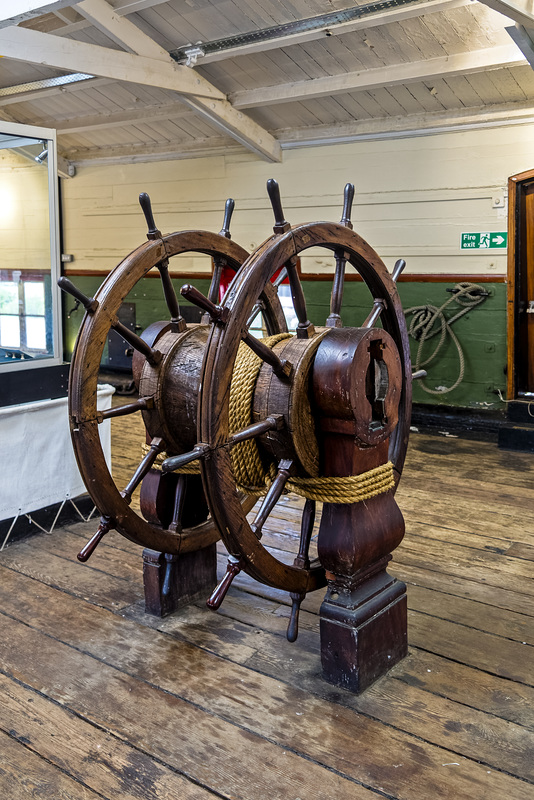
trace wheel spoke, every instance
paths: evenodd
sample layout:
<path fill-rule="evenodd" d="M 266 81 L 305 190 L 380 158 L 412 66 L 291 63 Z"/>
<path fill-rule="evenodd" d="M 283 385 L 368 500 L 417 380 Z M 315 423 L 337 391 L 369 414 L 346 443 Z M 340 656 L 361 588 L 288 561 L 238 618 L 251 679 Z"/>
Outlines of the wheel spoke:
<path fill-rule="evenodd" d="M 273 282 L 273 286 L 274 286 L 276 290 L 284 281 L 287 277 L 287 270 L 285 266 L 280 270 L 280 271 L 277 277 Z"/>
<path fill-rule="evenodd" d="M 344 188 L 344 202 L 342 216 L 339 223 L 351 229 L 353 228 L 351 220 L 352 207 L 355 189 L 354 184 L 347 183 Z"/>
<path fill-rule="evenodd" d="M 195 446 L 192 450 L 185 453 L 170 457 L 163 461 L 162 468 L 162 472 L 165 474 L 176 470 L 204 456 L 210 449 L 208 444 L 200 443 Z"/>
<path fill-rule="evenodd" d="M 207 297 L 213 304 L 217 304 L 219 302 L 220 288 L 220 284 L 223 267 L 226 266 L 226 260 L 215 256 L 213 259 L 214 268 L 213 266 L 213 273 Z"/>
<path fill-rule="evenodd" d="M 255 437 L 274 429 L 279 430 L 284 426 L 284 418 L 282 414 L 277 414 L 267 417 L 265 420 L 254 423 L 236 432 L 229 437 L 228 444 L 231 446 Z"/>
<path fill-rule="evenodd" d="M 290 476 L 293 465 L 293 461 L 288 459 L 282 459 L 279 464 L 278 472 L 271 485 L 251 526 L 252 530 L 259 539 L 261 535 L 262 528 L 269 515 L 281 496 L 285 486 Z"/>
<path fill-rule="evenodd" d="M 298 329 L 303 337 L 307 337 L 313 335 L 314 331 L 313 327 L 307 316 L 307 312 L 305 299 L 301 283 L 297 271 L 297 258 L 291 258 L 285 266 L 289 280 L 294 309 L 299 322 Z M 267 180 L 267 189 L 275 218 L 275 223 L 273 230 L 275 234 L 283 234 L 290 230 L 290 223 L 286 221 L 282 207 L 278 183 L 273 179 Z"/>
<path fill-rule="evenodd" d="M 242 569 L 244 565 L 241 559 L 231 555 L 229 555 L 227 565 L 226 573 L 209 598 L 206 603 L 211 610 L 217 610 L 222 603 L 229 589 L 232 582 L 236 576 Z"/>
<path fill-rule="evenodd" d="M 220 284 L 223 268 L 228 264 L 225 258 L 214 256 L 213 259 L 214 266 L 212 278 L 207 297 L 212 303 L 217 304 L 220 299 Z M 230 224 L 235 205 L 234 199 L 228 198 L 225 204 L 225 211 L 223 221 L 223 225 L 219 235 L 223 236 L 231 240 L 230 228 Z"/>
<path fill-rule="evenodd" d="M 99 306 L 99 303 L 94 298 L 90 298 L 83 294 L 66 276 L 63 276 L 58 279 L 58 285 L 61 289 L 75 298 L 78 302 L 82 304 L 88 313 L 94 314 Z"/>
<path fill-rule="evenodd" d="M 181 314 L 178 301 L 169 271 L 169 261 L 166 259 L 157 264 L 162 283 L 165 300 L 171 316 L 171 322 L 176 332 L 181 332 L 185 330 L 187 326 L 186 322 Z"/>
<path fill-rule="evenodd" d="M 225 323 L 228 318 L 228 308 L 217 305 L 204 295 L 200 291 L 190 284 L 187 284 L 181 287 L 180 293 L 190 302 L 209 314 L 212 322 L 216 322 Z"/>
<path fill-rule="evenodd" d="M 263 312 L 265 307 L 263 301 L 258 301 L 254 306 L 246 324 L 246 329 L 248 330 L 260 312 Z"/>
<path fill-rule="evenodd" d="M 169 527 L 169 530 L 175 533 L 181 531 L 182 527 L 181 523 L 185 499 L 186 479 L 186 475 L 179 475 L 176 487 L 172 522 Z"/>
<path fill-rule="evenodd" d="M 162 587 L 162 595 L 167 598 L 171 592 L 171 578 L 174 564 L 178 560 L 178 556 L 173 554 L 165 553 L 165 558 L 166 564 L 163 584 Z"/>
<path fill-rule="evenodd" d="M 164 450 L 164 441 L 159 437 L 155 437 L 151 443 L 150 449 L 140 463 L 131 479 L 125 488 L 120 494 L 126 502 L 130 504 L 133 493 L 143 478 L 147 475 L 155 460 L 158 454 Z"/>
<path fill-rule="evenodd" d="M 375 297 L 372 310 L 361 327 L 368 328 L 373 327 L 376 323 L 385 307 L 385 300 Z M 396 284 L 406 265 L 406 261 L 403 259 L 398 259 L 395 264 L 392 275 L 392 279 Z"/>
<path fill-rule="evenodd" d="M 364 328 L 372 328 L 378 320 L 382 312 L 385 307 L 385 302 L 381 299 L 374 299 L 373 307 L 370 313 L 364 322 L 362 326 Z"/>
<path fill-rule="evenodd" d="M 171 321 L 176 331 L 183 331 L 186 327 L 186 323 L 181 315 L 178 301 L 169 272 L 169 258 L 165 258 L 156 265 L 160 273 L 165 300 L 171 316 Z M 145 191 L 139 195 L 139 201 L 146 220 L 148 229 L 146 237 L 150 240 L 162 238 L 161 232 L 157 227 L 154 219 L 150 197 Z"/>
<path fill-rule="evenodd" d="M 99 424 L 106 420 L 112 418 L 119 417 L 135 413 L 140 410 L 152 409 L 154 405 L 154 401 L 153 397 L 143 397 L 132 403 L 123 405 L 97 413 L 97 420 Z"/>
<path fill-rule="evenodd" d="M 247 332 L 243 335 L 242 339 L 260 358 L 271 366 L 274 372 L 280 379 L 284 380 L 289 378 L 292 372 L 292 365 L 288 360 L 279 358 L 273 351 L 273 350 L 263 343 L 261 339 L 258 339 Z"/>
<path fill-rule="evenodd" d="M 343 327 L 340 314 L 344 288 L 345 269 L 347 259 L 343 251 L 336 250 L 334 254 L 336 266 L 332 289 L 330 305 L 330 314 L 326 322 L 327 327 Z"/>
<path fill-rule="evenodd" d="M 140 337 L 119 321 L 117 317 L 111 322 L 111 327 L 119 333 L 127 343 L 143 355 L 151 365 L 156 365 L 161 361 L 162 355 L 158 350 L 152 348 Z"/>
<path fill-rule="evenodd" d="M 99 526 L 96 532 L 76 556 L 78 560 L 83 563 L 88 560 L 102 539 L 114 526 L 110 517 L 108 516 L 101 516 Z"/>
<path fill-rule="evenodd" d="M 298 554 L 294 561 L 294 566 L 302 568 L 309 569 L 310 564 L 309 553 L 309 549 L 315 520 L 316 508 L 316 501 L 307 499 L 305 503 L 301 523 L 300 541 Z"/>
<path fill-rule="evenodd" d="M 286 636 L 288 641 L 292 643 L 298 638 L 298 623 L 300 607 L 301 604 L 306 595 L 303 593 L 291 592 L 290 595 L 292 602 L 292 606 Z"/>
<path fill-rule="evenodd" d="M 314 330 L 312 325 L 308 318 L 306 304 L 301 282 L 297 270 L 297 259 L 293 258 L 285 264 L 286 268 L 291 290 L 294 309 L 299 322 L 297 330 L 297 336 L 299 336 L 299 331 L 306 337 L 313 334 Z"/>

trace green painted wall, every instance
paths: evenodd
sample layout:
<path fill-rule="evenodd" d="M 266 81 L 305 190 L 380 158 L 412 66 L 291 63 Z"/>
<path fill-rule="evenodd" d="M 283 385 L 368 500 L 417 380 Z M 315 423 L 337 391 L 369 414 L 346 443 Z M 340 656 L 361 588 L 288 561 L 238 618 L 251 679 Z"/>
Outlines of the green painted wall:
<path fill-rule="evenodd" d="M 464 379 L 456 389 L 448 393 L 433 395 L 426 393 L 418 382 L 414 382 L 414 402 L 430 404 L 497 410 L 505 409 L 496 391 L 500 389 L 505 395 L 507 350 L 506 329 L 506 285 L 502 283 L 485 283 L 481 286 L 491 294 L 487 299 L 453 324 L 452 328 L 460 343 L 465 356 L 465 370 Z M 432 305 L 440 308 L 452 295 L 445 289 L 454 287 L 454 283 L 401 282 L 398 286 L 404 309 L 417 306 Z M 449 336 L 447 341 L 434 362 L 427 367 L 428 375 L 425 382 L 429 388 L 434 389 L 439 386 L 453 386 L 459 373 L 459 360 L 456 347 Z M 342 313 L 344 325 L 360 325 L 371 309 L 372 299 L 365 285 L 360 282 L 350 282 L 345 285 Z M 321 281 L 305 281 L 304 286 L 310 317 L 315 324 L 323 324 L 329 312 L 331 283 Z M 453 316 L 462 308 L 454 301 L 443 312 L 448 319 Z M 437 343 L 434 338 L 425 348 L 424 352 L 430 355 Z M 418 343 L 411 338 L 412 358 L 415 362 Z"/>
<path fill-rule="evenodd" d="M 419 382 L 414 382 L 414 402 L 428 404 L 494 410 L 504 410 L 504 404 L 496 393 L 498 389 L 505 393 L 506 339 L 506 285 L 501 283 L 487 283 L 482 286 L 491 294 L 482 304 L 471 310 L 452 326 L 462 348 L 465 358 L 465 375 L 461 384 L 452 392 L 435 395 L 425 393 Z M 159 280 L 145 277 L 127 297 L 126 301 L 136 303 L 137 323 L 144 328 L 154 321 L 168 316 Z M 404 308 L 425 305 L 441 306 L 452 296 L 445 289 L 454 287 L 454 283 L 434 283 L 400 282 L 399 289 Z M 453 385 L 459 373 L 459 361 L 456 347 L 449 338 L 438 357 L 428 369 L 426 384 L 430 388 Z M 360 282 L 348 282 L 345 286 L 342 316 L 345 325 L 359 326 L 370 311 L 372 300 L 366 287 Z M 305 280 L 303 284 L 310 318 L 316 325 L 322 325 L 328 316 L 331 286 L 330 282 Z M 80 309 L 67 318 L 67 312 L 74 304 L 70 297 L 64 301 L 65 357 L 69 360 L 82 316 Z M 77 276 L 74 283 L 87 295 L 92 296 L 100 285 L 101 277 Z M 444 311 L 448 318 L 454 316 L 461 307 L 454 301 Z M 194 284 L 200 291 L 207 293 L 209 280 L 194 280 Z M 177 292 L 186 279 L 180 278 L 173 281 Z M 414 359 L 418 344 L 412 340 L 411 347 Z"/>

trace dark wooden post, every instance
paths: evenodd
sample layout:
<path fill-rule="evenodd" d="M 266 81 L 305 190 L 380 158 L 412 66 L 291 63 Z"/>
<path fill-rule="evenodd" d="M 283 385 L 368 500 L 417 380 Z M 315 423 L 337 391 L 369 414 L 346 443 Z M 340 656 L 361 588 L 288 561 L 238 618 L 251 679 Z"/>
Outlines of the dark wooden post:
<path fill-rule="evenodd" d="M 407 654 L 407 605 L 405 584 L 389 575 L 386 568 L 392 553 L 404 536 L 404 520 L 392 494 L 392 490 L 357 503 L 344 504 L 324 503 L 318 540 L 318 555 L 327 572 L 328 589 L 320 611 L 321 650 L 323 675 L 326 680 L 359 694 Z M 313 372 L 314 395 L 321 412 L 322 475 L 341 476 L 361 474 L 388 462 L 389 434 L 395 423 L 395 404 L 398 400 L 399 373 L 395 362 L 398 357 L 387 334 L 378 329 L 355 340 L 349 329 L 335 329 L 318 350 Z M 374 374 L 376 367 L 372 362 L 378 352 L 386 365 L 382 370 L 386 387 L 381 397 Z M 368 432 L 361 429 L 366 417 Z"/>
<path fill-rule="evenodd" d="M 146 612 L 161 617 L 167 615 L 188 604 L 209 597 L 217 581 L 217 564 L 216 543 L 203 548 L 175 556 L 147 548 L 143 552 L 143 575 Z M 151 470 L 143 480 L 140 501 L 144 517 L 154 525 L 160 525 L 166 529 L 175 530 L 182 525 L 186 527 L 193 526 L 203 521 L 207 516 L 207 508 L 201 486 L 200 476 L 187 476 L 185 490 L 181 490 L 181 502 L 176 503 L 178 488 L 178 476 L 174 474 L 162 474 L 160 470 Z M 173 519 L 178 512 L 181 518 L 178 522 Z M 186 492 L 189 500 L 183 509 Z M 180 506 L 177 512 L 176 505 Z"/>
<path fill-rule="evenodd" d="M 206 548 L 170 557 L 164 553 L 149 549 L 143 549 L 143 577 L 145 596 L 145 612 L 161 617 L 172 613 L 181 607 L 198 600 L 205 600 L 211 593 L 217 582 L 216 566 L 217 562 L 216 545 L 212 544 Z"/>

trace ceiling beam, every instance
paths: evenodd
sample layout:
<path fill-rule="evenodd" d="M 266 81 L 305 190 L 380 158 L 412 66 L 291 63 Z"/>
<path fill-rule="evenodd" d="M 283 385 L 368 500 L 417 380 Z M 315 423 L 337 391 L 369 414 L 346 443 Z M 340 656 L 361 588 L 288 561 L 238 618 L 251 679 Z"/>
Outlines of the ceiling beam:
<path fill-rule="evenodd" d="M 62 38 L 26 28 L 14 27 L 6 30 L 0 30 L 0 55 L 17 60 L 121 80 L 173 90 L 181 94 L 202 95 L 212 100 L 225 99 L 225 95 L 189 68 L 158 60 L 95 45 Z"/>
<path fill-rule="evenodd" d="M 299 147 L 328 145 L 353 141 L 387 138 L 404 138 L 457 130 L 513 124 L 531 124 L 534 118 L 534 110 L 532 104 L 528 102 L 491 105 L 383 118 L 364 119 L 331 125 L 322 125 L 296 129 L 278 129 L 276 133 L 284 150 Z"/>
<path fill-rule="evenodd" d="M 281 161 L 281 151 L 278 143 L 270 133 L 241 112 L 235 110 L 223 95 L 197 73 L 187 67 L 180 67 L 193 75 L 200 87 L 210 87 L 216 94 L 217 99 L 213 100 L 205 93 L 197 92 L 195 96 L 188 95 L 180 98 L 182 102 L 194 110 L 210 123 L 265 159 L 272 161 Z M 91 22 L 123 46 L 130 48 L 134 53 L 141 53 L 140 57 L 146 56 L 170 69 L 176 66 L 169 54 L 129 20 L 116 14 L 105 0 L 84 0 L 75 7 L 79 12 L 89 18 Z"/>
<path fill-rule="evenodd" d="M 5 0 L 0 11 L 0 28 L 8 27 L 44 14 L 72 5 L 72 0 L 49 0 L 49 2 L 43 2 L 43 0 Z"/>
<path fill-rule="evenodd" d="M 321 78 L 237 92 L 229 97 L 235 108 L 249 108 L 296 101 L 301 101 L 350 92 L 366 91 L 382 87 L 468 74 L 507 67 L 521 66 L 527 63 L 515 44 L 511 44 L 416 62 L 410 62 Z"/>
<path fill-rule="evenodd" d="M 57 173 L 59 177 L 68 178 L 74 177 L 76 171 L 74 165 L 57 153 L 56 154 Z M 15 150 L 22 156 L 35 164 L 35 153 L 29 148 L 23 147 L 19 147 Z M 48 169 L 46 160 L 39 165 Z"/>
<path fill-rule="evenodd" d="M 104 148 L 82 149 L 84 150 L 69 149 L 68 154 L 70 160 L 77 165 L 83 164 L 98 165 L 104 164 L 149 163 L 164 160 L 181 160 L 196 157 L 212 157 L 240 152 L 238 144 L 229 143 L 226 137 L 211 137 L 207 139 L 199 139 L 192 141 L 178 141 L 161 144 L 138 144 L 121 145 Z"/>
<path fill-rule="evenodd" d="M 506 30 L 515 43 L 519 48 L 533 69 L 534 69 L 534 28 L 527 28 L 524 26 L 517 23 L 513 26 L 507 27 Z"/>
<path fill-rule="evenodd" d="M 507 17 L 513 20 L 517 23 L 526 27 L 534 27 L 534 16 L 532 2 L 531 0 L 480 0 L 478 1 Z"/>

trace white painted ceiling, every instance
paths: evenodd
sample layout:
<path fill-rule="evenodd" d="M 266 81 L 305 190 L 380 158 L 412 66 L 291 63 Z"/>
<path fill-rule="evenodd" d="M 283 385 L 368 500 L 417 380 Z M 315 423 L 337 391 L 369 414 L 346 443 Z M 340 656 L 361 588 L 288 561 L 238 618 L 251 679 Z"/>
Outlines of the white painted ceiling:
<path fill-rule="evenodd" d="M 530 35 L 534 22 L 530 0 L 485 0 L 492 8 L 475 0 L 392 0 L 361 4 L 361 16 L 348 22 L 331 19 L 314 24 L 316 16 L 356 7 L 351 0 L 84 0 L 75 6 L 60 0 L 4 0 L 0 14 L 0 111 L 0 119 L 57 129 L 59 154 L 72 164 L 140 161 L 188 157 L 246 147 L 267 160 L 280 160 L 284 148 L 365 137 L 387 136 L 534 118 L 534 73 L 524 54 L 530 58 Z M 168 53 L 186 45 L 208 49 L 191 65 L 178 64 Z M 76 73 L 95 76 L 60 86 L 49 85 L 51 79 Z M 231 48 L 221 44 L 214 54 L 206 43 L 242 34 Z M 274 38 L 251 34 L 284 25 Z M 295 31 L 293 22 L 311 19 L 304 31 Z"/>

